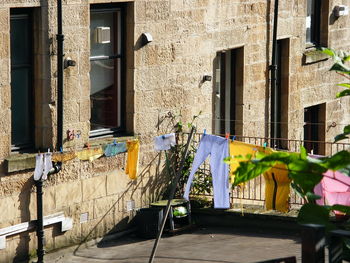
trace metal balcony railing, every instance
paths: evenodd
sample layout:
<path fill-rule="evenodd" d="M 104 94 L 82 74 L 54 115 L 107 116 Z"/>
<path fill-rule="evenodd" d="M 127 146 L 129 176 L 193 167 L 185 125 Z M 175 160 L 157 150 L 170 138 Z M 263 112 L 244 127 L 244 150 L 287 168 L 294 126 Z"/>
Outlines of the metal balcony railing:
<path fill-rule="evenodd" d="M 315 141 L 309 141 L 262 137 L 244 136 L 235 136 L 235 140 L 237 140 L 258 146 L 262 146 L 266 145 L 272 148 L 276 148 L 276 150 L 280 150 L 292 152 L 299 152 L 302 144 L 307 150 L 318 149 L 314 154 L 320 154 L 321 149 L 325 154 L 322 155 L 332 155 L 343 150 L 350 150 L 350 143 L 339 143 Z M 256 178 L 247 182 L 243 187 L 238 186 L 231 189 L 231 204 L 239 203 L 257 205 L 263 206 L 265 201 L 265 183 L 262 175 Z M 191 195 L 196 196 L 200 196 L 210 198 L 212 197 L 212 187 L 207 187 L 205 191 L 201 188 L 196 189 L 196 185 L 211 183 L 211 179 L 209 162 L 208 160 L 200 166 L 196 174 L 195 181 L 192 186 Z M 303 205 L 303 200 L 292 190 L 291 190 L 289 203 L 291 207 Z M 192 151 L 194 154 L 197 148 L 203 133 L 195 133 L 192 143 Z M 179 142 L 186 140 L 187 134 L 185 133 L 179 137 Z M 281 147 L 271 147 L 271 144 L 279 145 Z"/>

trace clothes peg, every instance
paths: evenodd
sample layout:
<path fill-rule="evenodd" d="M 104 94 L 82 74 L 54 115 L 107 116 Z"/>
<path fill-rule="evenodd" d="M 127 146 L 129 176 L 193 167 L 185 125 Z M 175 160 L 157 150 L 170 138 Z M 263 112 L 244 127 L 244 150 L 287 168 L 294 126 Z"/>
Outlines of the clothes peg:
<path fill-rule="evenodd" d="M 117 145 L 117 141 L 115 139 L 113 142 L 113 145 Z"/>
<path fill-rule="evenodd" d="M 225 137 L 227 140 L 230 136 L 230 133 L 226 133 Z"/>
<path fill-rule="evenodd" d="M 268 142 L 264 142 L 263 145 L 263 147 L 267 147 L 268 144 L 266 143 Z"/>
<path fill-rule="evenodd" d="M 203 135 L 206 135 L 206 129 L 203 130 Z"/>
<path fill-rule="evenodd" d="M 233 141 L 237 138 L 236 137 L 234 134 L 232 137 L 232 141 Z"/>
<path fill-rule="evenodd" d="M 63 147 L 60 147 L 60 153 L 63 153 Z"/>
<path fill-rule="evenodd" d="M 165 139 L 165 135 L 162 135 L 162 139 L 164 140 Z"/>

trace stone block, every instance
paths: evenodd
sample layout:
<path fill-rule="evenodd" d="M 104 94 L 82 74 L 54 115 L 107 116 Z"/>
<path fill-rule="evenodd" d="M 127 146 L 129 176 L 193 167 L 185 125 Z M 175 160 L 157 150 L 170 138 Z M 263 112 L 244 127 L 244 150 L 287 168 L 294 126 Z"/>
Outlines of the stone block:
<path fill-rule="evenodd" d="M 106 176 L 97 176 L 95 177 L 83 180 L 82 181 L 83 201 L 93 200 L 94 199 L 102 197 L 102 196 L 106 196 Z"/>
<path fill-rule="evenodd" d="M 20 203 L 17 196 L 12 196 L 8 197 L 4 197 L 0 199 L 0 212 L 1 210 L 0 217 L 0 222 L 5 222 L 15 218 L 17 218 L 21 215 L 20 214 L 18 210 L 20 206 Z"/>
<path fill-rule="evenodd" d="M 10 35 L 7 33 L 1 33 L 0 31 L 0 58 L 6 58 L 10 57 Z"/>
<path fill-rule="evenodd" d="M 7 8 L 2 7 L 0 10 L 0 32 L 8 32 L 9 24 L 9 9 Z"/>
<path fill-rule="evenodd" d="M 94 213 L 93 217 L 94 219 L 103 218 L 103 219 L 108 215 L 113 215 L 115 210 L 119 209 L 118 208 L 118 195 L 114 195 L 110 196 L 104 197 L 97 199 L 95 199 L 94 202 Z"/>
<path fill-rule="evenodd" d="M 121 170 L 116 170 L 111 173 L 110 173 L 106 176 L 107 180 L 107 195 L 119 194 L 124 192 L 131 188 L 132 184 L 132 182 L 125 173 L 125 171 Z"/>
<path fill-rule="evenodd" d="M 55 186 L 56 196 L 56 206 L 58 210 L 62 207 L 66 207 L 76 203 L 81 203 L 82 199 L 82 182 L 80 181 L 75 181 L 75 182 L 59 184 Z"/>

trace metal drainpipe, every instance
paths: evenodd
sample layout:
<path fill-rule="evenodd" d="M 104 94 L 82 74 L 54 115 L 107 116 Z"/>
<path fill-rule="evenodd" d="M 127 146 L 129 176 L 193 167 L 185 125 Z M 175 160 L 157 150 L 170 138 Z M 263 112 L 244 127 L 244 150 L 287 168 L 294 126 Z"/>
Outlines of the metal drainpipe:
<path fill-rule="evenodd" d="M 64 61 L 64 36 L 62 32 L 62 0 L 57 0 L 57 25 L 58 29 L 56 37 L 57 41 L 57 151 L 63 151 L 63 91 L 64 85 L 63 81 Z"/>
<path fill-rule="evenodd" d="M 37 255 L 38 259 L 37 263 L 43 263 L 45 251 L 44 248 L 44 242 L 45 244 L 44 235 L 43 214 L 43 185 L 43 181 L 41 180 L 37 180 L 39 181 L 35 181 L 36 190 L 37 194 L 37 223 L 36 228 L 38 244 L 37 251 Z M 52 169 L 49 171 L 48 176 L 54 174 L 59 173 L 57 172 L 61 171 L 62 165 L 59 161 L 58 163 L 54 164 Z"/>
<path fill-rule="evenodd" d="M 271 141 L 271 147 L 275 147 L 277 140 L 273 139 L 277 136 L 278 130 L 278 122 L 277 124 L 278 116 L 278 111 L 277 107 L 278 103 L 278 98 L 277 83 L 276 85 L 277 79 L 277 39 L 278 11 L 278 7 L 279 1 L 275 0 L 274 11 L 273 37 L 272 50 L 272 65 L 270 66 L 271 74 L 271 106 L 272 104 L 271 111 L 271 138 L 273 138 Z"/>

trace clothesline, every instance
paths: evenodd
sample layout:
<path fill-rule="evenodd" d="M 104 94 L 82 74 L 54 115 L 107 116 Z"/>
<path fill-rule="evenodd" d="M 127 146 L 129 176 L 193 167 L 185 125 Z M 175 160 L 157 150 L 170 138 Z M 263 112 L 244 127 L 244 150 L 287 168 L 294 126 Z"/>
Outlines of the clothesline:
<path fill-rule="evenodd" d="M 280 121 L 278 122 L 259 120 L 241 120 L 227 119 L 217 118 L 213 118 L 210 120 L 217 121 L 233 122 L 248 123 L 257 123 L 272 124 L 276 124 L 274 123 L 281 124 L 286 124 L 303 125 L 307 124 L 312 125 L 326 125 L 326 123 L 318 122 L 288 122 L 284 122 Z M 339 125 L 346 126 L 349 124 L 336 123 L 334 122 L 336 126 Z M 327 121 L 330 122 L 332 121 Z"/>

